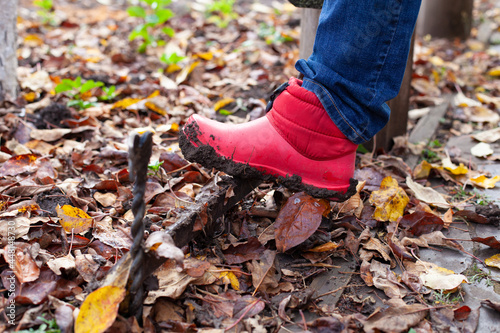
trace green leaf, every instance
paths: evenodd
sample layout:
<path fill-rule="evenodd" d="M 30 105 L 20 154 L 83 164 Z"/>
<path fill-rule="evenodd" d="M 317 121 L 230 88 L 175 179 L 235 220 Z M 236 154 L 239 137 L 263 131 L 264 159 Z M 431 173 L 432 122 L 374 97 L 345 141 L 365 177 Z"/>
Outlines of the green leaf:
<path fill-rule="evenodd" d="M 162 33 L 163 32 L 170 37 L 173 37 L 175 33 L 174 29 L 170 27 L 165 27 L 162 29 Z"/>
<path fill-rule="evenodd" d="M 225 109 L 220 109 L 218 112 L 222 115 L 227 115 L 225 116 L 230 115 L 234 112 L 231 112 Z"/>
<path fill-rule="evenodd" d="M 55 87 L 55 91 L 56 93 L 60 93 L 68 91 L 73 90 L 73 86 L 64 82 L 62 82 Z"/>
<path fill-rule="evenodd" d="M 167 21 L 174 16 L 174 13 L 169 9 L 159 9 L 155 11 L 155 12 L 158 18 L 158 23 L 161 24 L 165 23 Z"/>
<path fill-rule="evenodd" d="M 154 26 L 158 24 L 159 22 L 159 17 L 155 14 L 149 14 L 151 15 L 147 15 L 145 19 L 147 25 Z"/>
<path fill-rule="evenodd" d="M 146 16 L 146 12 L 144 8 L 139 6 L 131 6 L 127 8 L 127 12 L 130 16 L 134 17 L 138 17 L 145 18 Z"/>
<path fill-rule="evenodd" d="M 95 80 L 87 80 L 80 88 L 80 93 L 84 93 L 96 87 L 100 87 L 104 85 L 103 82 L 98 81 L 98 82 L 93 81 Z"/>

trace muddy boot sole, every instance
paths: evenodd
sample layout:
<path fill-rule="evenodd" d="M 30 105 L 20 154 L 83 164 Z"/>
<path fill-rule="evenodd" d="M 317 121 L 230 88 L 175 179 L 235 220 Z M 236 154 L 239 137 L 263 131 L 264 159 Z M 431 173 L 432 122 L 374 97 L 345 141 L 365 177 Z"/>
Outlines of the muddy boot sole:
<path fill-rule="evenodd" d="M 341 202 L 346 200 L 356 193 L 357 180 L 351 178 L 349 188 L 345 193 L 316 187 L 308 184 L 304 184 L 300 176 L 295 175 L 283 177 L 279 175 L 275 176 L 270 174 L 266 174 L 259 170 L 247 164 L 237 162 L 219 155 L 214 148 L 209 145 L 202 144 L 198 138 L 199 130 L 196 124 L 191 123 L 187 125 L 180 131 L 179 140 L 179 145 L 184 156 L 189 161 L 196 162 L 207 168 L 220 170 L 234 177 L 245 180 L 252 179 L 259 179 L 265 181 L 274 181 L 279 184 L 282 185 L 295 192 L 305 192 L 314 197 L 319 198 L 324 198 Z M 196 143 L 196 147 L 192 142 Z"/>

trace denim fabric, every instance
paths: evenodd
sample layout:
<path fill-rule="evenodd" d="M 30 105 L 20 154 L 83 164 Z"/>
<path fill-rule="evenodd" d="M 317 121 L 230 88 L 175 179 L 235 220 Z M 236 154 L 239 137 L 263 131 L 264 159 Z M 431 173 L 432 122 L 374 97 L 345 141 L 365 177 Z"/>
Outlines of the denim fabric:
<path fill-rule="evenodd" d="M 398 94 L 404 73 L 412 35 L 420 6 L 422 0 L 325 0 L 322 9 L 312 55 L 307 60 L 301 59 L 296 64 L 296 69 L 304 75 L 303 87 L 317 95 L 329 115 L 337 126 L 352 142 L 359 144 L 369 140 L 384 127 L 389 118 L 390 110 L 385 102 L 393 98 Z"/>

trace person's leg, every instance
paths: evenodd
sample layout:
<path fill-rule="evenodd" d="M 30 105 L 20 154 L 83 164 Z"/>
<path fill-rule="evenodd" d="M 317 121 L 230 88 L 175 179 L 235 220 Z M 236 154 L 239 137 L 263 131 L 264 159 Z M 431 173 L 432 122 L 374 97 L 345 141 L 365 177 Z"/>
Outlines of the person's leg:
<path fill-rule="evenodd" d="M 316 94 L 332 119 L 340 130 L 353 142 L 359 144 L 369 140 L 384 127 L 388 120 L 390 111 L 385 102 L 395 97 L 398 93 L 404 73 L 412 35 L 420 6 L 421 0 L 324 0 L 312 55 L 306 60 L 299 60 L 295 67 L 305 76 L 302 87 Z"/>
<path fill-rule="evenodd" d="M 313 54 L 307 61 L 302 60 L 297 63 L 297 69 L 304 74 L 304 82 L 293 78 L 276 92 L 271 99 L 266 117 L 241 125 L 223 124 L 195 115 L 189 119 L 180 134 L 180 146 L 185 157 L 206 167 L 218 169 L 237 177 L 250 178 L 263 175 L 266 179 L 272 177 L 293 190 L 306 191 L 315 196 L 344 200 L 354 193 L 356 183 L 353 179 L 357 144 L 369 139 L 386 123 L 389 111 L 384 102 L 397 94 L 404 71 L 411 37 L 417 14 L 420 0 L 325 0 Z"/>

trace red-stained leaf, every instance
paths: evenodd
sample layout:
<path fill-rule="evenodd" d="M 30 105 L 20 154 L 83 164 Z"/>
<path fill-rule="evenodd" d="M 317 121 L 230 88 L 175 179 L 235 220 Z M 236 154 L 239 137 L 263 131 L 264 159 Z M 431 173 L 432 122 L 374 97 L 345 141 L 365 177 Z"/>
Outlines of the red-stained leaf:
<path fill-rule="evenodd" d="M 492 248 L 500 250 L 500 243 L 494 236 L 490 236 L 490 237 L 483 238 L 479 237 L 473 237 L 472 240 L 476 242 L 479 242 L 488 246 Z"/>
<path fill-rule="evenodd" d="M 247 243 L 239 244 L 235 246 L 231 244 L 225 251 L 223 251 L 227 264 L 236 264 L 251 260 L 258 259 L 265 248 L 255 237 L 250 237 Z"/>
<path fill-rule="evenodd" d="M 108 179 L 110 180 L 105 180 L 98 182 L 100 183 L 95 184 L 93 188 L 96 190 L 101 191 L 116 191 L 120 183 L 115 180 L 114 180 Z"/>
<path fill-rule="evenodd" d="M 454 316 L 455 320 L 457 320 L 461 321 L 466 320 L 471 312 L 471 308 L 465 305 L 455 310 L 454 311 Z"/>
<path fill-rule="evenodd" d="M 439 217 L 431 213 L 420 211 L 418 211 L 411 214 L 404 215 L 400 221 L 400 225 L 407 228 L 409 232 L 413 235 L 418 237 L 423 234 L 430 233 L 437 230 L 441 230 L 443 228 L 444 224 L 443 220 Z"/>
<path fill-rule="evenodd" d="M 105 170 L 104 167 L 96 164 L 89 164 L 91 165 L 86 165 L 82 167 L 82 172 L 86 173 L 89 172 L 94 172 L 98 174 L 102 174 Z"/>
<path fill-rule="evenodd" d="M 275 235 L 277 250 L 283 252 L 300 244 L 309 238 L 317 229 L 321 222 L 323 213 L 327 208 L 323 202 L 315 199 L 304 192 L 300 192 L 295 194 L 289 198 L 284 206 L 279 213 L 275 223 Z"/>
<path fill-rule="evenodd" d="M 17 243 L 8 244 L 4 247 L 4 251 L 3 256 L 6 262 L 8 263 L 10 268 L 14 273 L 20 283 L 24 283 L 34 281 L 38 278 L 40 274 L 40 270 L 36 263 L 31 256 L 30 251 L 31 244 L 25 243 Z"/>

